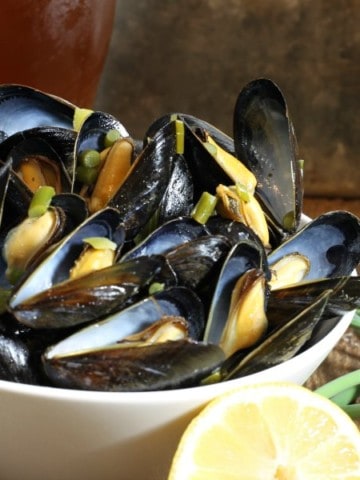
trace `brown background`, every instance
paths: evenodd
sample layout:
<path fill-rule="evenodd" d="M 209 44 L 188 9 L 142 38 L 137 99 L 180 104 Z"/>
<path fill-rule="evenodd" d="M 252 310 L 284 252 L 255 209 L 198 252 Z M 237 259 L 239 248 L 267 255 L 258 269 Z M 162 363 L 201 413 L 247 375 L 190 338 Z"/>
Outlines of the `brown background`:
<path fill-rule="evenodd" d="M 305 192 L 309 195 L 360 197 L 359 147 L 360 117 L 360 11 L 359 0 L 117 0 L 117 11 L 111 45 L 97 99 L 96 108 L 111 112 L 121 120 L 133 136 L 141 138 L 146 128 L 157 116 L 174 111 L 190 113 L 205 119 L 231 134 L 233 104 L 241 88 L 253 78 L 267 77 L 276 82 L 285 95 L 295 127 L 301 157 L 305 159 Z"/>

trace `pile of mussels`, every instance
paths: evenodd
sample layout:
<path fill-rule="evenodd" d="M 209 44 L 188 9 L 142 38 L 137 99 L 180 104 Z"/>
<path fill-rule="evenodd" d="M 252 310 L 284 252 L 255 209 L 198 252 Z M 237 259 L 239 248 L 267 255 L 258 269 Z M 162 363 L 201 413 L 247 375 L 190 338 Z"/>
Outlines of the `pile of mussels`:
<path fill-rule="evenodd" d="M 0 85 L 0 160 L 1 242 L 0 285 L 3 302 L 0 319 L 0 378 L 16 382 L 82 389 L 116 391 L 162 390 L 205 384 L 239 377 L 279 364 L 308 347 L 332 329 L 343 313 L 360 307 L 359 278 L 351 274 L 360 261 L 360 219 L 346 211 L 332 211 L 308 221 L 302 214 L 302 162 L 298 158 L 295 134 L 284 97 L 278 87 L 269 79 L 257 79 L 242 88 L 234 108 L 233 139 L 207 122 L 181 112 L 163 116 L 150 125 L 142 141 L 133 139 L 114 116 L 100 111 L 85 111 L 57 97 L 20 85 Z M 52 193 L 45 208 L 32 208 L 35 196 L 49 186 Z"/>

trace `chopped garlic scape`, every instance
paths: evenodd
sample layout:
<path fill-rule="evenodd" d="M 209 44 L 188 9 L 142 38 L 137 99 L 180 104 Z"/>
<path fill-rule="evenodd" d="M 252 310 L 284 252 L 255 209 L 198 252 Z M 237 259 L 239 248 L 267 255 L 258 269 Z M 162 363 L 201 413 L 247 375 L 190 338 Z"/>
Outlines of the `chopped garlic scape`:
<path fill-rule="evenodd" d="M 73 122 L 73 126 L 74 130 L 78 132 L 81 128 L 86 119 L 93 113 L 93 110 L 84 108 L 76 107 L 74 113 Z"/>
<path fill-rule="evenodd" d="M 149 295 L 153 295 L 158 292 L 163 291 L 165 287 L 165 284 L 163 283 L 158 282 L 154 282 L 150 284 L 149 289 Z"/>
<path fill-rule="evenodd" d="M 179 120 L 175 120 L 176 141 L 176 153 L 178 154 L 182 154 L 184 153 L 185 145 L 185 130 L 183 121 Z"/>
<path fill-rule="evenodd" d="M 115 142 L 121 138 L 122 138 L 120 133 L 119 131 L 115 129 L 110 129 L 106 134 L 104 140 L 104 147 L 107 148 L 111 147 Z"/>
<path fill-rule="evenodd" d="M 250 195 L 246 188 L 243 184 L 237 183 L 235 187 L 237 194 L 241 199 L 242 200 L 246 202 L 250 201 Z"/>
<path fill-rule="evenodd" d="M 214 213 L 216 206 L 218 198 L 216 196 L 212 195 L 208 192 L 203 192 L 199 200 L 191 213 L 192 218 L 201 224 L 205 224 L 212 214 Z"/>
<path fill-rule="evenodd" d="M 50 186 L 41 186 L 35 192 L 29 206 L 28 213 L 28 217 L 33 218 L 39 217 L 46 213 L 51 203 L 52 198 L 55 194 L 55 189 Z"/>
<path fill-rule="evenodd" d="M 116 243 L 105 237 L 88 237 L 83 240 L 84 242 L 88 244 L 95 249 L 99 250 L 102 249 L 116 250 L 117 246 Z"/>

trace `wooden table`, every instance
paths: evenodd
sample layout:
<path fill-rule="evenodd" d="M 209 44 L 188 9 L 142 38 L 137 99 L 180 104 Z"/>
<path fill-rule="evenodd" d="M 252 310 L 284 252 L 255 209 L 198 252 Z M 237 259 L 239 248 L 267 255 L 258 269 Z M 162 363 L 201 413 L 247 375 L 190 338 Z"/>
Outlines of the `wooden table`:
<path fill-rule="evenodd" d="M 334 210 L 346 210 L 351 212 L 355 214 L 360 217 L 360 197 L 356 199 L 336 198 L 312 197 L 306 197 L 305 195 L 303 209 L 304 213 L 313 218 L 323 213 Z"/>

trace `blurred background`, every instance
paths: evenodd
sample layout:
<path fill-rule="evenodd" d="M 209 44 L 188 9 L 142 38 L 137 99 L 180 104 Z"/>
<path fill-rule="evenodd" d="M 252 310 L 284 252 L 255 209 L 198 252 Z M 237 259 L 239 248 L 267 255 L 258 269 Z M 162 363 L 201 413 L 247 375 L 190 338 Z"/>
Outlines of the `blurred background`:
<path fill-rule="evenodd" d="M 258 77 L 268 77 L 277 83 L 286 98 L 298 140 L 300 157 L 305 160 L 305 193 L 310 196 L 341 197 L 352 198 L 352 204 L 360 209 L 360 171 L 359 167 L 360 97 L 360 11 L 357 0 L 137 0 L 117 0 L 114 27 L 109 50 L 94 107 L 110 112 L 119 118 L 133 136 L 141 138 L 148 125 L 158 116 L 175 111 L 190 113 L 214 124 L 231 135 L 233 107 L 238 94 L 246 83 Z"/>

